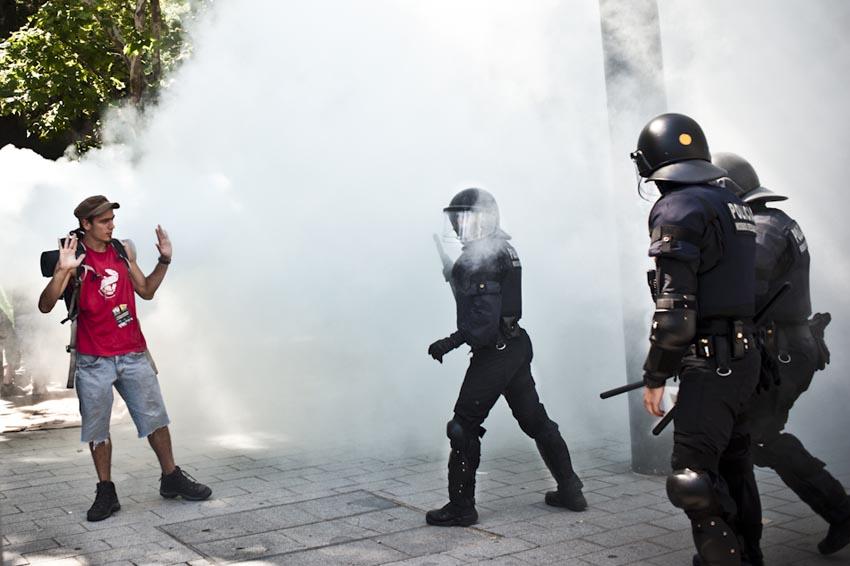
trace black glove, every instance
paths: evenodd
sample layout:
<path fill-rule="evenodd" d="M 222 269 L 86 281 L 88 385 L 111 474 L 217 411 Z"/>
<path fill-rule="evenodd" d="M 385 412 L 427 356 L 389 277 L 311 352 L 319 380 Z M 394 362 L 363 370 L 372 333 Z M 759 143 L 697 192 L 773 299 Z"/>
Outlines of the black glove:
<path fill-rule="evenodd" d="M 441 364 L 443 356 L 444 356 L 464 343 L 459 331 L 454 333 L 450 336 L 436 341 L 429 346 L 428 350 L 428 354 Z"/>

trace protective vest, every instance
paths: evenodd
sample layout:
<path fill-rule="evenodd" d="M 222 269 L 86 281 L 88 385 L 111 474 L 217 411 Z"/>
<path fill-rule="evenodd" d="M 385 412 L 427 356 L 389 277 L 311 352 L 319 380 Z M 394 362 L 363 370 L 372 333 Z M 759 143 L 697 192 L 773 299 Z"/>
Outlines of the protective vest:
<path fill-rule="evenodd" d="M 457 325 L 466 343 L 474 347 L 492 346 L 507 338 L 515 336 L 519 331 L 518 322 L 522 315 L 521 264 L 515 249 L 502 237 L 491 237 L 465 245 L 452 270 L 450 283 L 455 297 L 457 310 Z"/>
<path fill-rule="evenodd" d="M 652 209 L 649 219 L 651 242 L 649 253 L 650 257 L 674 259 L 689 264 L 696 275 L 695 288 L 680 291 L 697 296 L 698 320 L 722 318 L 741 319 L 751 318 L 754 313 L 755 273 L 755 223 L 751 209 L 729 191 L 709 185 L 682 185 L 665 192 Z"/>
<path fill-rule="evenodd" d="M 806 239 L 798 224 L 783 211 L 767 207 L 762 204 L 753 209 L 757 230 L 756 267 L 756 308 L 760 309 L 778 290 L 785 281 L 791 281 L 792 287 L 786 294 L 773 308 L 769 318 L 779 322 L 799 322 L 807 319 L 811 314 L 810 286 L 809 281 L 810 256 Z"/>

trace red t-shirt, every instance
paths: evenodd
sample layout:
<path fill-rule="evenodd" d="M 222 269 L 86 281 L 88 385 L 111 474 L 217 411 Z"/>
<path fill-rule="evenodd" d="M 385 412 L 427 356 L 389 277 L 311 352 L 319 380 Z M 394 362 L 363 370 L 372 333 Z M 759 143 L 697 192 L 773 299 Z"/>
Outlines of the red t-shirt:
<path fill-rule="evenodd" d="M 127 264 L 118 255 L 111 243 L 104 252 L 97 252 L 91 249 L 86 249 L 86 256 L 83 262 L 84 270 L 79 297 L 79 311 L 77 321 L 77 351 L 83 354 L 99 356 L 113 356 L 146 351 L 146 343 L 137 318 L 134 291 Z"/>

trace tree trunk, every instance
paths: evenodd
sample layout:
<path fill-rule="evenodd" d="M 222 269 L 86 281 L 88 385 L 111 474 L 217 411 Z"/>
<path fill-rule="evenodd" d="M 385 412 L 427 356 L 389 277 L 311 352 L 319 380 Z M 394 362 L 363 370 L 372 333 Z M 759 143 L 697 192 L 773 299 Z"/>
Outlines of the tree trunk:
<path fill-rule="evenodd" d="M 143 60 L 141 51 L 130 54 L 130 97 L 134 105 L 138 105 L 141 101 L 145 86 L 143 67 Z M 148 0 L 137 0 L 134 15 L 134 25 L 136 30 L 140 36 L 144 36 L 145 24 L 145 8 Z"/>
<path fill-rule="evenodd" d="M 161 13 L 160 0 L 150 0 L 152 33 L 154 43 L 153 48 L 153 55 L 151 84 L 158 85 L 161 77 Z"/>
<path fill-rule="evenodd" d="M 5 40 L 8 36 L 19 28 L 16 2 L 13 0 L 0 0 L 0 41 Z"/>

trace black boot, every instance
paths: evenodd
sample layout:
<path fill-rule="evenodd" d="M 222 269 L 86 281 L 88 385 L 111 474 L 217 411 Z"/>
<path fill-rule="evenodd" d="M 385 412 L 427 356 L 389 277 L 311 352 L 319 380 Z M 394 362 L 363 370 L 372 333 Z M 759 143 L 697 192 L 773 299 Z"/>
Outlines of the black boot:
<path fill-rule="evenodd" d="M 439 509 L 430 510 L 426 514 L 426 523 L 435 526 L 469 526 L 478 522 L 478 515 L 475 509 L 475 474 L 480 461 L 480 440 L 477 434 L 469 435 L 457 421 L 453 420 L 448 423 L 447 432 L 451 445 L 451 449 L 448 465 L 448 479 L 449 503 Z"/>
<path fill-rule="evenodd" d="M 587 502 L 582 492 L 583 485 L 573 469 L 568 448 L 556 425 L 552 423 L 553 427 L 548 433 L 535 441 L 544 462 L 557 483 L 558 487 L 556 491 L 550 491 L 545 494 L 545 503 L 551 506 L 562 507 L 575 511 L 583 511 L 588 507 Z"/>
<path fill-rule="evenodd" d="M 167 475 L 163 474 L 161 477 L 160 492 L 161 496 L 167 498 L 174 498 L 179 496 L 186 500 L 191 500 L 195 501 L 208 499 L 212 492 L 209 487 L 194 480 L 192 476 L 183 471 L 177 466 L 173 472 Z"/>
<path fill-rule="evenodd" d="M 827 555 L 835 553 L 847 546 L 850 542 L 850 518 L 842 522 L 830 524 L 828 532 L 826 536 L 822 541 L 818 543 L 818 549 L 821 554 Z"/>
<path fill-rule="evenodd" d="M 94 522 L 104 520 L 120 509 L 120 504 L 117 497 L 114 483 L 110 481 L 104 481 L 97 484 L 95 501 L 87 512 L 87 521 Z"/>
<path fill-rule="evenodd" d="M 426 523 L 433 526 L 469 526 L 478 523 L 478 515 L 473 502 L 463 502 L 451 501 L 439 509 L 431 510 L 426 513 Z"/>
<path fill-rule="evenodd" d="M 731 527 L 719 516 L 708 516 L 697 519 L 691 519 L 693 540 L 699 554 L 693 558 L 693 566 L 750 566 L 748 562 L 742 559 L 738 538 L 734 533 Z"/>

